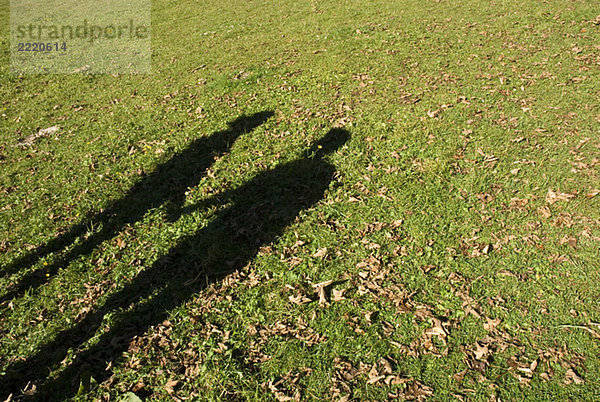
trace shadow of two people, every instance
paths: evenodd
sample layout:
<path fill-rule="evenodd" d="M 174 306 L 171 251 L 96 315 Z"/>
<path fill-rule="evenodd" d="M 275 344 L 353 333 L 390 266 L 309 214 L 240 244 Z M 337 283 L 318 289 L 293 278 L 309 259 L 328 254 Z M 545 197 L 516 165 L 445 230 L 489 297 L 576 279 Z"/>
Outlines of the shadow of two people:
<path fill-rule="evenodd" d="M 144 177 L 127 192 L 125 196 L 112 202 L 101 212 L 83 219 L 81 223 L 74 226 L 67 232 L 2 268 L 1 273 L 6 276 L 20 272 L 53 253 L 60 253 L 57 257 L 42 269 L 33 270 L 22 277 L 0 297 L 0 303 L 21 296 L 26 292 L 33 290 L 47 282 L 58 273 L 59 269 L 65 266 L 78 257 L 88 253 L 101 243 L 115 236 L 127 225 L 140 221 L 149 210 L 166 205 L 171 216 L 170 220 L 175 220 L 179 210 L 185 199 L 185 194 L 188 189 L 196 186 L 217 157 L 226 152 L 239 136 L 250 131 L 266 122 L 274 114 L 270 110 L 247 116 L 243 116 L 229 123 L 227 130 L 216 132 L 210 136 L 200 138 L 191 143 L 188 147 L 157 167 L 153 172 Z M 87 233 L 90 227 L 101 228 L 67 251 L 63 250 Z"/>
<path fill-rule="evenodd" d="M 323 198 L 335 173 L 335 168 L 322 157 L 334 152 L 349 139 L 349 133 L 342 129 L 333 129 L 306 150 L 300 158 L 260 174 L 238 188 L 225 191 L 196 205 L 178 210 L 178 214 L 189 213 L 194 210 L 212 205 L 227 205 L 217 211 L 208 225 L 182 240 L 165 255 L 139 274 L 119 291 L 109 296 L 106 302 L 71 328 L 64 330 L 32 356 L 7 368 L 5 377 L 0 380 L 0 397 L 13 393 L 17 396 L 27 383 L 37 384 L 37 397 L 44 399 L 63 399 L 75 394 L 83 372 L 101 382 L 108 378 L 107 362 L 117 362 L 132 340 L 166 319 L 172 309 L 186 302 L 209 283 L 220 280 L 226 274 L 242 268 L 254 258 L 261 246 L 275 241 L 298 216 L 301 211 L 314 205 Z M 142 183 L 123 199 L 113 203 L 112 212 L 122 218 L 119 222 L 129 222 L 141 214 L 128 215 L 119 208 L 128 206 L 128 198 L 138 198 L 130 194 L 147 194 L 145 186 L 158 179 L 180 174 L 174 168 L 182 163 L 169 161 L 150 176 L 146 184 Z M 99 336 L 97 343 L 81 352 L 68 366 L 61 369 L 60 365 L 69 349 L 81 347 L 101 326 L 104 316 L 111 312 L 117 315 L 108 331 Z M 50 380 L 45 379 L 49 371 L 59 369 L 57 376 Z M 175 157 L 183 160 L 199 151 L 184 151 L 186 158 L 180 155 Z M 205 170 L 207 166 L 205 162 L 198 164 Z M 157 205 L 157 201 L 143 205 Z M 224 133 L 215 133 L 219 137 L 223 137 Z M 181 182 L 189 183 L 186 177 Z M 180 205 L 182 200 L 175 198 Z"/>

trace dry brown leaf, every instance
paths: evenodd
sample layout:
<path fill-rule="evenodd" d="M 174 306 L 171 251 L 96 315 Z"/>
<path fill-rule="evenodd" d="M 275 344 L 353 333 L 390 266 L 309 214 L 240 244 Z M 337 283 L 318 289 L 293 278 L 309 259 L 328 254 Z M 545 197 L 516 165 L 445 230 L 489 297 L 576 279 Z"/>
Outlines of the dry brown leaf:
<path fill-rule="evenodd" d="M 319 305 L 323 305 L 327 304 L 327 300 L 324 288 L 322 287 L 320 287 L 316 289 L 319 299 Z"/>
<path fill-rule="evenodd" d="M 465 376 L 468 371 L 468 369 L 466 369 L 462 371 L 453 375 L 453 379 L 457 382 L 462 382 Z"/>
<path fill-rule="evenodd" d="M 497 318 L 498 319 L 492 319 L 488 317 L 486 317 L 486 321 L 487 321 L 484 325 L 484 329 L 488 331 L 492 331 L 494 329 L 500 324 L 501 320 Z"/>
<path fill-rule="evenodd" d="M 427 112 L 427 116 L 431 118 L 436 118 L 438 116 L 439 112 L 439 110 L 435 110 L 435 111 L 428 110 Z"/>
<path fill-rule="evenodd" d="M 333 280 L 328 280 L 326 281 L 325 281 L 315 284 L 312 285 L 313 288 L 318 288 L 320 287 L 325 288 L 329 286 L 333 283 Z"/>
<path fill-rule="evenodd" d="M 421 270 L 426 274 L 437 267 L 436 265 L 425 265 L 421 267 Z"/>
<path fill-rule="evenodd" d="M 474 345 L 476 346 L 476 350 L 474 352 L 475 357 L 477 360 L 481 360 L 489 354 L 489 350 L 487 346 L 488 345 L 482 345 L 478 342 Z"/>
<path fill-rule="evenodd" d="M 393 372 L 393 368 L 391 363 L 388 359 L 384 358 L 381 358 L 379 362 L 383 369 L 383 373 L 387 374 L 391 374 Z"/>
<path fill-rule="evenodd" d="M 512 198 L 510 202 L 510 207 L 513 208 L 523 208 L 528 204 L 529 200 L 527 199 Z"/>
<path fill-rule="evenodd" d="M 53 126 L 45 129 L 40 129 L 37 133 L 33 134 L 30 135 L 23 139 L 23 141 L 16 144 L 15 146 L 20 146 L 24 147 L 26 146 L 30 146 L 39 138 L 54 134 L 59 131 L 59 127 L 57 126 Z"/>
<path fill-rule="evenodd" d="M 594 189 L 592 190 L 586 194 L 587 199 L 588 198 L 592 198 L 599 194 L 600 194 L 600 189 Z"/>
<path fill-rule="evenodd" d="M 367 384 L 373 384 L 379 381 L 384 378 L 385 378 L 385 375 L 380 375 L 377 370 L 376 365 L 375 364 L 371 369 L 368 374 L 369 380 L 368 378 Z"/>
<path fill-rule="evenodd" d="M 399 228 L 403 224 L 403 220 L 401 219 L 397 220 L 394 220 L 391 224 L 392 228 L 395 229 Z"/>
<path fill-rule="evenodd" d="M 383 375 L 375 377 L 369 379 L 367 382 L 367 384 L 372 384 L 376 383 L 381 380 L 385 378 L 385 376 Z"/>
<path fill-rule="evenodd" d="M 548 189 L 548 192 L 546 198 L 546 202 L 551 205 L 559 201 L 568 201 L 573 198 L 575 197 L 575 195 L 566 193 L 561 193 L 560 191 L 556 192 L 551 189 Z"/>
<path fill-rule="evenodd" d="M 535 360 L 531 363 L 530 368 L 530 370 L 533 372 L 537 368 L 538 364 L 538 362 L 539 361 Z"/>
<path fill-rule="evenodd" d="M 567 384 L 571 384 L 573 383 L 577 385 L 582 384 L 586 381 L 582 378 L 572 369 L 568 369 L 565 375 L 565 383 Z"/>
<path fill-rule="evenodd" d="M 358 263 L 357 263 L 356 267 L 360 269 L 370 269 L 372 270 L 378 268 L 381 264 L 381 263 L 378 259 L 373 256 L 369 256 L 368 258 Z"/>
<path fill-rule="evenodd" d="M 146 384 L 144 382 L 142 377 L 141 379 L 139 379 L 137 383 L 132 387 L 131 391 L 135 393 L 145 388 Z"/>
<path fill-rule="evenodd" d="M 405 378 L 398 375 L 399 376 L 395 376 L 390 382 L 391 385 L 396 385 L 405 384 L 410 382 L 414 380 L 411 378 Z"/>
<path fill-rule="evenodd" d="M 319 258 L 326 256 L 327 254 L 328 249 L 326 248 L 322 248 L 317 251 L 317 252 L 312 255 L 312 257 Z"/>
<path fill-rule="evenodd" d="M 531 371 L 530 367 L 517 367 L 517 371 L 518 370 L 527 374 L 532 374 L 532 369 Z"/>
<path fill-rule="evenodd" d="M 546 206 L 542 206 L 537 209 L 538 212 L 542 217 L 547 219 L 548 218 L 552 216 L 550 209 Z"/>
<path fill-rule="evenodd" d="M 177 380 L 169 380 L 165 385 L 164 389 L 171 395 L 174 392 L 174 388 L 178 385 L 179 381 Z"/>
<path fill-rule="evenodd" d="M 299 295 L 295 296 L 289 296 L 289 301 L 295 304 L 300 305 L 308 303 L 310 303 L 312 300 L 307 297 L 303 295 Z"/>
<path fill-rule="evenodd" d="M 566 235 L 558 242 L 562 245 L 568 244 L 570 246 L 575 249 L 577 249 L 577 240 L 575 237 L 567 235 Z"/>
<path fill-rule="evenodd" d="M 327 299 L 325 289 L 333 283 L 333 281 L 332 280 L 328 280 L 317 284 L 312 285 L 315 290 L 316 291 L 319 298 L 319 305 L 323 305 L 327 304 Z"/>
<path fill-rule="evenodd" d="M 446 333 L 442 327 L 440 326 L 436 327 L 434 327 L 429 329 L 425 331 L 425 334 L 432 336 L 446 337 Z"/>
<path fill-rule="evenodd" d="M 417 399 L 422 399 L 433 394 L 433 389 L 420 383 L 416 380 L 414 383 L 408 386 L 405 393 L 406 399 L 410 400 Z"/>
<path fill-rule="evenodd" d="M 344 298 L 344 294 L 346 291 L 346 289 L 333 289 L 332 292 L 333 297 L 332 298 L 333 301 L 339 301 L 346 300 L 345 296 Z"/>

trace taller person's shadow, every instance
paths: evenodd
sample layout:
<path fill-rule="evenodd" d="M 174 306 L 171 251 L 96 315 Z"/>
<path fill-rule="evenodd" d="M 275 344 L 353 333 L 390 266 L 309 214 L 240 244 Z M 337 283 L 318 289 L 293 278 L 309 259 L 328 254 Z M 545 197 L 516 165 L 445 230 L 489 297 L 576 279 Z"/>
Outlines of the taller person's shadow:
<path fill-rule="evenodd" d="M 27 268 L 40 259 L 54 253 L 59 254 L 50 264 L 41 269 L 31 271 L 22 277 L 0 297 L 0 303 L 10 300 L 42 285 L 55 275 L 61 267 L 65 266 L 78 257 L 87 253 L 104 241 L 115 236 L 127 225 L 139 221 L 149 210 L 166 205 L 170 212 L 176 213 L 184 202 L 186 189 L 196 186 L 216 157 L 227 151 L 233 142 L 241 135 L 252 130 L 262 124 L 274 114 L 270 110 L 247 116 L 243 116 L 229 123 L 229 129 L 196 140 L 187 148 L 156 168 L 152 173 L 142 179 L 128 191 L 126 195 L 108 205 L 105 210 L 86 219 L 65 233 L 1 269 L 0 274 L 10 275 Z M 75 241 L 85 235 L 89 227 L 102 227 L 86 239 L 73 246 Z M 70 246 L 69 251 L 63 251 Z"/>
<path fill-rule="evenodd" d="M 336 170 L 322 156 L 332 153 L 349 139 L 349 132 L 335 128 L 304 152 L 301 158 L 259 175 L 237 189 L 226 191 L 197 205 L 182 209 L 179 213 L 186 213 L 212 205 L 224 205 L 206 227 L 187 237 L 150 267 L 143 271 L 122 289 L 109 297 L 103 306 L 91 312 L 75 326 L 57 335 L 54 340 L 46 344 L 34 355 L 7 368 L 5 376 L 0 381 L 0 397 L 13 393 L 17 396 L 27 383 L 37 384 L 37 397 L 44 399 L 63 399 L 74 395 L 83 372 L 99 381 L 105 380 L 110 374 L 107 370 L 107 362 L 116 363 L 133 338 L 146 332 L 149 327 L 165 320 L 172 309 L 188 300 L 209 282 L 218 280 L 228 273 L 243 267 L 255 256 L 261 246 L 273 242 L 298 216 L 299 212 L 315 204 L 323 198 Z M 97 343 L 77 355 L 73 362 L 66 367 L 60 365 L 69 349 L 79 347 L 95 333 L 108 313 L 117 315 L 108 331 L 100 335 Z M 50 370 L 58 370 L 59 374 L 51 379 L 45 379 Z"/>

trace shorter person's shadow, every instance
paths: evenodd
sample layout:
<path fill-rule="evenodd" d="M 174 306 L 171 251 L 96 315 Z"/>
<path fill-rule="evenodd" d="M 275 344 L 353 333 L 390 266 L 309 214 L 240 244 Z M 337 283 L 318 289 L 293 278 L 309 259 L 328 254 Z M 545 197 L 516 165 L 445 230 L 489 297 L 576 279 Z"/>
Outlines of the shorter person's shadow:
<path fill-rule="evenodd" d="M 261 246 L 275 241 L 289 224 L 297 219 L 299 212 L 315 204 L 322 199 L 335 173 L 334 167 L 323 159 L 324 155 L 335 151 L 349 139 L 349 132 L 335 128 L 304 152 L 301 158 L 259 175 L 237 189 L 226 191 L 197 205 L 182 209 L 181 214 L 213 205 L 224 205 L 209 224 L 195 234 L 186 238 L 150 267 L 141 273 L 122 289 L 111 296 L 102 307 L 90 313 L 74 327 L 56 335 L 55 340 L 46 344 L 34 355 L 7 368 L 5 376 L 0 381 L 0 398 L 12 393 L 17 396 L 27 384 L 37 384 L 36 398 L 62 400 L 74 395 L 83 372 L 100 382 L 108 378 L 107 363 L 117 362 L 133 338 L 144 333 L 152 326 L 164 321 L 172 309 L 185 302 L 211 282 L 219 280 L 226 274 L 244 267 L 257 253 Z M 69 349 L 81 347 L 100 327 L 104 316 L 111 312 L 117 316 L 108 331 L 99 336 L 97 343 L 77 355 L 73 362 L 61 370 L 60 365 Z M 60 369 L 58 376 L 50 380 L 45 378 L 51 370 Z"/>
<path fill-rule="evenodd" d="M 31 271 L 23 276 L 0 297 L 0 303 L 21 296 L 27 291 L 34 290 L 48 281 L 64 267 L 79 256 L 87 254 L 102 242 L 116 236 L 126 225 L 138 222 L 149 210 L 166 205 L 170 213 L 177 213 L 184 201 L 186 189 L 196 186 L 216 157 L 226 152 L 239 136 L 256 128 L 272 116 L 274 112 L 266 111 L 247 116 L 243 116 L 229 123 L 229 129 L 196 140 L 183 151 L 175 155 L 133 186 L 124 197 L 114 201 L 101 212 L 87 218 L 70 230 L 2 268 L 0 273 L 7 276 L 18 272 L 34 264 L 40 259 L 54 253 L 59 254 L 50 264 L 39 269 Z M 101 227 L 100 229 L 66 251 L 76 240 L 83 238 L 89 227 Z"/>

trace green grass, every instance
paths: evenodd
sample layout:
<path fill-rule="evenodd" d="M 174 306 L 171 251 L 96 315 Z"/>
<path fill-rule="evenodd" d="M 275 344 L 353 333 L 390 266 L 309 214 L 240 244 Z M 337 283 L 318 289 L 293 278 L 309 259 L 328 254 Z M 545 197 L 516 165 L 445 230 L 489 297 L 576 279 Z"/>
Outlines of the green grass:
<path fill-rule="evenodd" d="M 1 0 L 0 9 L 0 143 L 0 397 L 119 400 L 131 392 L 148 399 L 188 398 L 273 400 L 277 398 L 383 400 L 392 396 L 482 400 L 600 399 L 600 262 L 600 164 L 600 25 L 595 1 L 353 1 L 154 1 L 152 7 L 152 74 L 15 76 L 9 73 L 8 1 Z M 56 124 L 60 131 L 27 147 L 14 146 L 25 137 Z M 320 149 L 313 146 L 328 133 L 350 135 Z M 312 285 L 330 280 L 323 305 Z M 248 117 L 261 112 L 274 113 L 250 122 Z M 171 199 L 177 188 L 184 198 Z"/>

